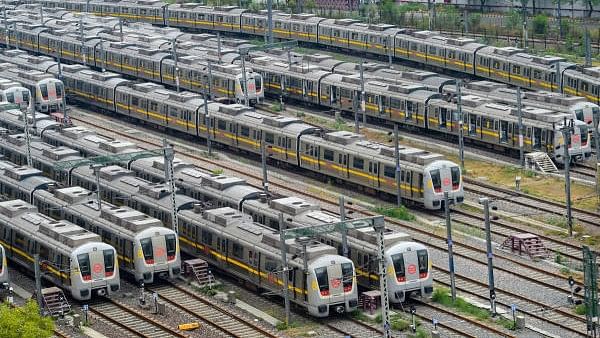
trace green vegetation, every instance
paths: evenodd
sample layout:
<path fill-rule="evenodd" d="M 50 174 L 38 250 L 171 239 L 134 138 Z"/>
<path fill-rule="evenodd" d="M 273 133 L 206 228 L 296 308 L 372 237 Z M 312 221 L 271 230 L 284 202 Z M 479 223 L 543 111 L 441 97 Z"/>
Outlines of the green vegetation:
<path fill-rule="evenodd" d="M 548 18 L 547 16 L 543 14 L 538 14 L 540 15 L 535 16 L 532 23 L 533 23 L 533 30 L 535 34 L 543 35 L 547 34 L 548 30 Z"/>
<path fill-rule="evenodd" d="M 355 319 L 355 320 L 364 321 L 369 321 L 369 319 L 364 313 L 364 312 L 358 309 L 355 309 L 354 311 L 350 313 L 351 317 Z"/>
<path fill-rule="evenodd" d="M 337 118 L 334 123 L 334 129 L 340 131 L 352 131 L 352 128 L 341 118 Z"/>
<path fill-rule="evenodd" d="M 407 208 L 403 205 L 400 207 L 376 207 L 372 209 L 372 211 L 386 216 L 388 217 L 395 218 L 400 220 L 411 221 L 415 220 L 415 216 L 409 212 Z"/>
<path fill-rule="evenodd" d="M 574 312 L 579 315 L 585 315 L 586 313 L 586 305 L 584 304 L 579 304 L 581 305 L 576 305 L 574 309 Z"/>
<path fill-rule="evenodd" d="M 290 322 L 287 326 L 286 323 L 284 321 L 280 321 L 276 326 L 276 329 L 280 331 L 288 330 L 289 329 L 296 328 L 300 326 L 300 324 L 296 322 Z"/>
<path fill-rule="evenodd" d="M 564 258 L 561 253 L 557 251 L 555 254 L 555 260 L 554 258 L 555 263 L 559 264 L 563 264 L 564 263 L 563 260 Z"/>
<path fill-rule="evenodd" d="M 0 337 L 7 338 L 26 338 L 31 337 L 42 338 L 51 337 L 53 334 L 54 324 L 51 318 L 40 316 L 38 307 L 35 301 L 29 300 L 24 306 L 12 308 L 6 303 L 0 304 Z"/>
<path fill-rule="evenodd" d="M 456 297 L 456 300 L 453 304 L 452 299 L 447 288 L 438 288 L 434 290 L 432 298 L 433 301 L 445 306 L 457 309 L 459 311 L 473 316 L 480 320 L 482 320 L 490 318 L 490 314 L 488 310 L 480 308 L 474 305 L 469 303 L 461 297 Z"/>
<path fill-rule="evenodd" d="M 214 175 L 221 175 L 225 172 L 224 171 L 222 168 L 218 168 L 213 170 L 210 172 Z"/>
<path fill-rule="evenodd" d="M 515 330 L 515 324 L 513 320 L 508 319 L 501 316 L 499 316 L 496 320 L 496 322 L 507 329 L 511 330 Z"/>

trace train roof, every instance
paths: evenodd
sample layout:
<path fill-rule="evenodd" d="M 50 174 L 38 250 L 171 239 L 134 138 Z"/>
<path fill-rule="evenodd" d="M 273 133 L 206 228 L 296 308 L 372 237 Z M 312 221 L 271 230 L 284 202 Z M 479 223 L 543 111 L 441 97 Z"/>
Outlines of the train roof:
<path fill-rule="evenodd" d="M 82 79 L 89 83 L 103 86 L 112 89 L 116 87 L 132 83 L 131 81 L 123 78 L 121 74 L 110 72 L 101 72 L 95 71 L 88 67 L 80 64 L 67 65 L 61 64 L 63 76 L 78 79 Z M 57 74 L 57 69 L 52 72 Z"/>
<path fill-rule="evenodd" d="M 266 251 L 273 253 L 279 253 L 281 245 L 279 232 L 261 224 L 253 222 L 251 218 L 239 211 L 228 207 L 204 210 L 201 216 L 194 211 L 188 210 L 182 212 L 182 216 L 199 223 L 202 223 L 213 229 L 226 233 L 240 241 L 244 241 L 261 248 Z M 328 245 L 322 243 L 314 239 L 309 239 L 306 243 L 307 256 L 308 260 L 312 260 L 320 256 L 327 254 L 337 254 L 336 249 Z M 302 263 L 303 249 L 301 241 L 287 238 L 286 242 L 288 249 L 287 253 L 290 260 Z"/>
<path fill-rule="evenodd" d="M 116 206 L 103 201 L 101 204 L 101 210 L 99 210 L 98 203 L 95 194 L 89 190 L 75 186 L 72 187 L 57 189 L 52 192 L 44 192 L 47 194 L 52 194 L 57 203 L 64 203 L 63 208 L 67 208 L 84 215 L 98 223 L 102 223 L 104 227 L 132 238 L 138 233 L 147 229 L 154 227 L 163 227 L 163 223 L 159 220 L 127 206 Z"/>
<path fill-rule="evenodd" d="M 323 138 L 316 136 L 310 135 L 303 137 L 319 141 L 320 146 L 329 146 L 330 149 L 343 149 L 352 154 L 359 154 L 359 156 L 364 158 L 373 157 L 391 163 L 394 161 L 395 148 L 389 146 L 367 140 L 364 135 L 346 131 L 334 131 L 325 134 Z M 399 157 L 401 162 L 411 165 L 411 167 L 418 166 L 424 166 L 433 162 L 444 159 L 443 155 L 432 153 L 428 151 L 416 148 L 406 147 L 401 145 L 399 148 Z"/>
<path fill-rule="evenodd" d="M 429 90 L 439 92 L 444 85 L 455 84 L 456 80 L 452 78 L 443 76 L 437 73 L 421 70 L 402 71 L 388 68 L 382 68 L 371 72 L 367 75 L 377 78 L 393 85 L 397 82 L 411 83 L 423 85 Z"/>
<path fill-rule="evenodd" d="M 325 19 L 320 23 L 319 27 L 343 28 L 350 31 L 378 34 L 386 36 L 394 36 L 398 32 L 402 30 L 393 25 L 381 23 L 379 24 L 369 24 L 353 19 Z"/>
<path fill-rule="evenodd" d="M 506 60 L 510 60 L 531 66 L 546 69 L 556 69 L 556 65 L 560 63 L 561 70 L 564 70 L 575 65 L 572 63 L 566 62 L 566 59 L 556 56 L 549 55 L 543 56 L 538 56 L 526 53 L 524 49 L 513 47 L 501 47 L 487 46 L 487 45 L 478 51 L 478 55 L 494 57 Z"/>
<path fill-rule="evenodd" d="M 6 218 L 9 222 L 32 238 L 37 238 L 38 241 L 53 245 L 59 248 L 64 252 L 69 254 L 73 249 L 90 242 L 101 242 L 101 237 L 96 234 L 65 220 L 55 220 L 38 212 L 34 206 L 26 202 L 19 200 L 12 200 L 0 202 L 0 215 Z"/>
<path fill-rule="evenodd" d="M 31 193 L 38 189 L 45 189 L 52 185 L 56 184 L 56 181 L 44 176 L 40 170 L 24 166 L 14 166 L 4 165 L 3 172 L 5 179 L 12 180 L 14 184 L 16 184 L 29 193 Z"/>
<path fill-rule="evenodd" d="M 81 150 L 85 150 L 86 153 L 91 153 L 98 155 L 121 154 L 142 151 L 135 143 L 111 138 L 96 133 L 83 126 L 75 126 L 62 129 L 61 131 L 53 131 L 45 136 L 55 139 L 60 140 L 70 145 L 74 148 Z"/>
<path fill-rule="evenodd" d="M 185 109 L 191 111 L 195 111 L 200 107 L 204 107 L 204 100 L 200 94 L 187 91 L 182 91 L 178 92 L 168 89 L 161 85 L 150 82 L 146 82 L 144 83 L 138 83 L 117 88 L 118 91 L 127 93 L 148 99 L 153 100 L 162 104 L 166 104 L 171 108 Z"/>

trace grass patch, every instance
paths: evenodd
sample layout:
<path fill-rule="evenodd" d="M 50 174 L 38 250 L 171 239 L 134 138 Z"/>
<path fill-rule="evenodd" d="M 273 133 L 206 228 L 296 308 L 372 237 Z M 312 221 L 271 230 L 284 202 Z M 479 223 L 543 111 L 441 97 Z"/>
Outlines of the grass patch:
<path fill-rule="evenodd" d="M 219 169 L 215 169 L 210 172 L 214 175 L 222 175 L 224 172 L 225 171 L 221 168 L 217 168 Z"/>
<path fill-rule="evenodd" d="M 410 221 L 415 220 L 415 216 L 409 212 L 405 206 L 401 206 L 399 207 L 376 207 L 372 209 L 372 211 L 389 217 L 401 220 Z"/>
<path fill-rule="evenodd" d="M 290 323 L 286 325 L 287 324 L 283 321 L 281 321 L 275 326 L 277 330 L 282 331 L 300 327 L 300 324 L 296 322 L 290 322 Z"/>
<path fill-rule="evenodd" d="M 338 131 L 352 131 L 352 129 L 343 119 L 339 118 L 337 118 L 334 123 L 334 129 Z"/>
<path fill-rule="evenodd" d="M 496 323 L 500 324 L 500 325 L 509 330 L 515 330 L 516 326 L 513 320 L 511 320 L 501 316 L 500 316 L 496 319 Z"/>
<path fill-rule="evenodd" d="M 460 297 L 456 297 L 455 303 L 452 302 L 452 298 L 447 288 L 436 288 L 432 296 L 432 300 L 438 303 L 447 307 L 454 308 L 461 312 L 471 315 L 480 320 L 482 320 L 490 318 L 490 314 L 487 310 L 479 308 L 474 305 L 469 303 Z"/>
<path fill-rule="evenodd" d="M 452 232 L 456 231 L 473 237 L 480 238 L 485 238 L 485 231 L 482 229 L 475 226 L 471 226 L 465 225 L 461 223 L 455 223 L 454 222 Z"/>
<path fill-rule="evenodd" d="M 578 304 L 580 305 L 576 305 L 574 309 L 574 312 L 579 315 L 585 315 L 586 313 L 586 305 L 584 304 Z"/>
<path fill-rule="evenodd" d="M 282 102 L 276 102 L 272 104 L 271 103 L 270 108 L 271 110 L 277 112 L 281 112 L 283 109 L 281 103 Z"/>
<path fill-rule="evenodd" d="M 356 320 L 363 321 L 369 321 L 369 318 L 361 311 L 357 309 L 356 309 L 350 313 L 351 317 Z"/>

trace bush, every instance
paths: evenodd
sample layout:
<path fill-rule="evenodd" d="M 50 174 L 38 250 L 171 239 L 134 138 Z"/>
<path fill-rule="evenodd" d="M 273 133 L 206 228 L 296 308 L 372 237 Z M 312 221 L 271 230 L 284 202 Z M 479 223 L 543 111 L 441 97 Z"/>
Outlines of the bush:
<path fill-rule="evenodd" d="M 486 310 L 469 303 L 460 297 L 456 297 L 455 302 L 452 302 L 452 299 L 448 289 L 444 288 L 437 288 L 434 292 L 432 296 L 433 301 L 448 307 L 454 308 L 461 312 L 466 313 L 472 315 L 478 319 L 486 319 L 490 317 L 490 313 Z"/>
<path fill-rule="evenodd" d="M 39 309 L 35 301 L 29 300 L 26 304 L 20 307 L 11 307 L 6 303 L 0 304 L 0 336 L 4 338 L 16 338 L 37 337 L 41 338 L 53 336 L 54 323 L 50 317 L 41 317 L 39 313 Z"/>
<path fill-rule="evenodd" d="M 585 315 L 586 313 L 586 305 L 584 304 L 579 304 L 581 305 L 577 305 L 574 310 L 576 314 L 581 315 Z"/>
<path fill-rule="evenodd" d="M 393 218 L 394 218 L 407 221 L 412 221 L 416 218 L 415 217 L 414 215 L 410 213 L 406 207 L 402 205 L 402 206 L 398 208 L 396 207 L 378 207 L 373 209 L 374 212 Z"/>
<path fill-rule="evenodd" d="M 539 14 L 534 17 L 532 24 L 533 24 L 533 30 L 535 34 L 543 35 L 547 33 L 548 29 L 548 17 L 543 14 Z"/>

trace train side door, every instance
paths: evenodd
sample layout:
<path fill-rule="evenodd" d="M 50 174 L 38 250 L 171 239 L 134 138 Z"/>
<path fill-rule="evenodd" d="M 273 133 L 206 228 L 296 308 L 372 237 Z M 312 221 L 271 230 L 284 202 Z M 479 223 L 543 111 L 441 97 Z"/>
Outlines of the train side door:
<path fill-rule="evenodd" d="M 532 143 L 532 148 L 537 150 L 541 149 L 542 145 L 542 140 L 543 138 L 542 133 L 542 129 L 540 128 L 535 127 L 533 128 Z"/>
<path fill-rule="evenodd" d="M 378 178 L 379 166 L 378 162 L 374 161 L 369 161 L 368 168 L 369 173 L 369 177 L 368 181 L 370 186 L 373 187 L 377 188 L 379 184 L 378 185 L 379 180 Z"/>
<path fill-rule="evenodd" d="M 499 139 L 500 143 L 508 143 L 509 127 L 509 122 L 500 120 L 500 122 Z"/>

